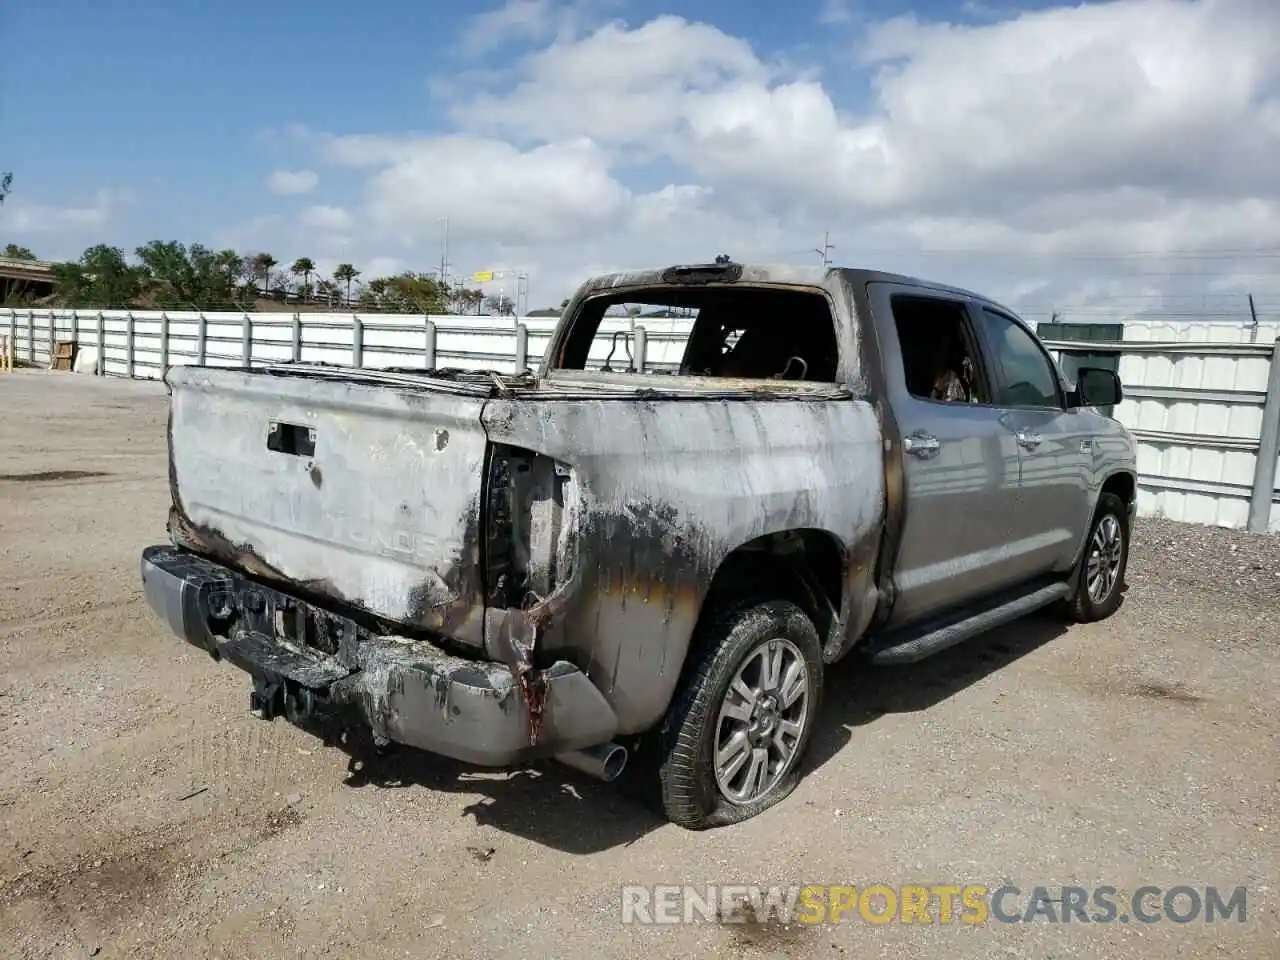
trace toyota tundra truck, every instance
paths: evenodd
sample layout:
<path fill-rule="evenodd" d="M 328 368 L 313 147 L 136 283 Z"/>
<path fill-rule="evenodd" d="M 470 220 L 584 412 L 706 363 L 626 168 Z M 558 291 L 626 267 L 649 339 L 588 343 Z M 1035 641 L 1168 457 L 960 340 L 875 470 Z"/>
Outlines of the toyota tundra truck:
<path fill-rule="evenodd" d="M 140 572 L 150 606 L 177 636 L 250 675 L 252 711 L 306 725 L 323 715 L 360 728 L 380 745 L 400 744 L 489 768 L 555 759 L 608 781 L 632 758 L 672 823 L 695 830 L 747 819 L 787 797 L 800 777 L 830 666 L 852 656 L 874 666 L 912 663 L 1043 607 L 1080 622 L 1107 618 L 1120 606 L 1136 497 L 1135 441 L 1103 411 L 1123 397 L 1113 371 L 1084 368 L 1069 382 L 1036 334 L 1012 311 L 977 293 L 902 276 L 851 268 L 750 265 L 720 257 L 713 263 L 611 274 L 587 280 L 567 304 L 537 370 L 371 369 L 296 362 L 241 369 L 193 365 L 168 368 L 169 541 L 143 550 Z M 646 357 L 642 328 L 654 346 L 667 316 L 680 316 L 688 337 L 664 365 Z M 634 333 L 613 318 L 641 315 Z"/>

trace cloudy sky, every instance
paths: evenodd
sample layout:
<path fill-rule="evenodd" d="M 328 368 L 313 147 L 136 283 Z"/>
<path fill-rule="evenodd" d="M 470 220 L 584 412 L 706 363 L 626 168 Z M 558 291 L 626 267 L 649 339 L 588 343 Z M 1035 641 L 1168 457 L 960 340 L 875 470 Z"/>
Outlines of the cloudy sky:
<path fill-rule="evenodd" d="M 530 274 L 531 308 L 557 304 L 585 274 L 622 267 L 733 258 L 814 263 L 828 231 L 835 261 L 902 271 L 984 290 L 1038 320 L 1054 310 L 1083 321 L 1132 314 L 1247 317 L 1249 291 L 1268 318 L 1280 313 L 1280 0 L 1128 0 L 1062 5 L 1036 0 L 794 0 L 789 4 L 719 0 L 509 0 L 504 4 L 383 0 L 377 4 L 166 0 L 46 0 L 7 6 L 0 22 L 0 168 L 15 172 L 14 193 L 0 213 L 0 242 L 21 242 L 47 258 L 67 258 L 99 240 L 130 248 L 157 237 L 271 252 L 283 261 L 310 255 L 325 268 L 349 259 L 370 274 L 438 267 L 447 216 L 451 274 L 501 268 Z"/>

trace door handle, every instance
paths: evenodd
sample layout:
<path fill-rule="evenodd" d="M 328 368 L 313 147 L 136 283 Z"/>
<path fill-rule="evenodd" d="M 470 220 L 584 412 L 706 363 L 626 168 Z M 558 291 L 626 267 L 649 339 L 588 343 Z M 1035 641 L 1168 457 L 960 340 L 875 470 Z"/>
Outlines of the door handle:
<path fill-rule="evenodd" d="M 937 454 L 940 448 L 940 443 L 937 438 L 922 432 L 918 432 L 904 437 L 904 449 L 907 453 L 922 459 L 927 459 Z"/>
<path fill-rule="evenodd" d="M 1041 436 L 1037 434 L 1032 434 L 1025 430 L 1019 430 L 1016 435 L 1016 440 L 1019 445 L 1028 450 L 1034 450 L 1041 444 L 1042 440 Z"/>

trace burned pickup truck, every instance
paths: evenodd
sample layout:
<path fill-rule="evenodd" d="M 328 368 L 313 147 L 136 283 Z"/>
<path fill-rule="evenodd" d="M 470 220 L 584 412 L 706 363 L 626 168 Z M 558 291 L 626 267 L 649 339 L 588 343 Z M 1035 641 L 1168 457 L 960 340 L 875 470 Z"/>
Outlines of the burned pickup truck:
<path fill-rule="evenodd" d="M 1136 488 L 1135 444 L 1124 428 L 1098 410 L 1122 398 L 1114 372 L 1084 368 L 1071 384 L 1033 332 L 1012 312 L 977 294 L 905 277 L 852 269 L 757 266 L 718 262 L 604 276 L 586 282 L 567 305 L 536 373 L 354 368 L 294 363 L 247 369 L 182 366 L 169 369 L 170 542 L 145 549 L 140 568 L 149 604 L 178 636 L 249 673 L 253 711 L 302 723 L 323 715 L 347 718 L 382 744 L 399 743 L 491 768 L 553 757 L 609 781 L 632 759 L 674 823 L 697 829 L 746 819 L 776 803 L 793 789 L 820 713 L 825 669 L 851 655 L 873 664 L 910 663 L 1050 604 L 1077 622 L 1106 618 L 1120 605 Z M 694 318 L 678 358 L 654 371 L 636 342 L 610 349 L 611 316 L 631 304 Z"/>

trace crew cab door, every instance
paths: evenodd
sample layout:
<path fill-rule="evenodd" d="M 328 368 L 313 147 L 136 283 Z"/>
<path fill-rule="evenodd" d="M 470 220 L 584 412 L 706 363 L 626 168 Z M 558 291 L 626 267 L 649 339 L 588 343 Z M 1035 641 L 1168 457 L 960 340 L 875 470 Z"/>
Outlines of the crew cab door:
<path fill-rule="evenodd" d="M 1050 355 L 1035 335 L 1021 321 L 989 304 L 972 304 L 976 324 L 982 335 L 995 390 L 994 401 L 1015 438 L 1020 462 L 1019 495 L 1009 542 L 1029 575 L 1064 571 L 1072 565 L 1092 512 L 1093 440 L 1089 417 L 1068 406 L 1064 388 Z"/>
<path fill-rule="evenodd" d="M 868 283 L 868 292 L 883 359 L 886 393 L 896 426 L 886 423 L 886 430 L 901 438 L 901 445 L 892 445 L 886 455 L 900 460 L 903 519 L 893 576 L 897 591 L 889 626 L 902 626 L 983 596 L 1022 579 L 1019 561 L 1006 550 L 1017 500 L 1020 459 L 1013 432 L 1003 419 L 1004 411 L 990 403 L 991 391 L 968 301 L 963 297 L 889 282 Z M 945 357 L 944 345 L 951 336 L 972 364 L 971 401 L 931 399 L 931 392 Z M 891 477 L 896 465 L 889 463 Z"/>

